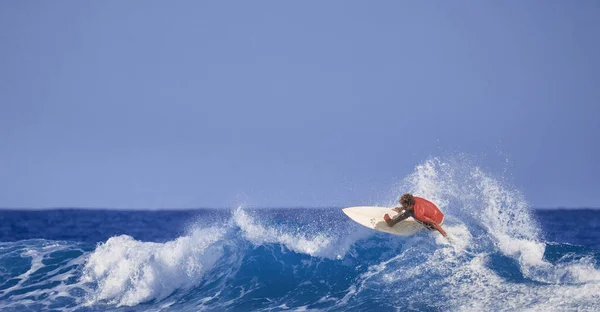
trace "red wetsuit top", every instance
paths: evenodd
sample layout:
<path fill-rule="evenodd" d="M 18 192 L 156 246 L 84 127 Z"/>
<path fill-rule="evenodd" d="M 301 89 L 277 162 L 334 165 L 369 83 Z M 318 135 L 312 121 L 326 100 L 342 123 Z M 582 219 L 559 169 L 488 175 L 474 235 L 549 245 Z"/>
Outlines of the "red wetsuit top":
<path fill-rule="evenodd" d="M 444 215 L 435 204 L 425 199 L 417 197 L 414 197 L 415 201 L 413 216 L 414 218 L 423 222 L 427 222 L 426 217 L 434 221 L 439 224 L 443 221 Z"/>

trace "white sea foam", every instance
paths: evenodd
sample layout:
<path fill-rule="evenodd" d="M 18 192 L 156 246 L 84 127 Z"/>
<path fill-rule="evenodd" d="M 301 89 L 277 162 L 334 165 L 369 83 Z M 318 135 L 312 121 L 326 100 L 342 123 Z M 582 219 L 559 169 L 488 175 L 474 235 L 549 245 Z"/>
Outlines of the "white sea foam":
<path fill-rule="evenodd" d="M 366 231 L 359 230 L 347 235 L 339 235 L 339 233 L 326 234 L 322 231 L 315 234 L 304 232 L 295 231 L 292 229 L 281 226 L 270 225 L 266 225 L 258 221 L 240 207 L 233 212 L 233 222 L 241 229 L 244 238 L 256 245 L 269 244 L 275 243 L 284 245 L 287 248 L 295 252 L 320 257 L 335 259 L 343 258 L 355 241 L 368 236 L 372 235 Z"/>
<path fill-rule="evenodd" d="M 3 253 L 1 257 L 18 258 L 30 258 L 30 264 L 27 271 L 11 278 L 17 281 L 13 286 L 3 289 L 0 293 L 2 295 L 7 295 L 6 300 L 0 300 L 0 310 L 7 309 L 21 309 L 22 304 L 38 304 L 47 307 L 55 303 L 61 298 L 71 297 L 70 292 L 80 285 L 74 283 L 66 284 L 64 282 L 75 277 L 77 274 L 75 268 L 83 262 L 82 256 L 70 259 L 66 258 L 52 264 L 45 264 L 46 261 L 54 258 L 55 253 L 68 252 L 79 252 L 84 253 L 75 244 L 64 242 L 56 242 L 41 240 L 32 240 L 22 243 L 8 243 L 16 246 L 8 253 Z M 54 285 L 51 289 L 48 285 Z M 80 298 L 72 298 L 76 301 Z M 55 265 L 60 263 L 60 265 L 53 267 Z"/>
<path fill-rule="evenodd" d="M 448 236 L 448 240 L 436 232 L 430 232 L 434 238 L 436 243 L 440 245 L 448 245 L 452 247 L 455 251 L 463 251 L 471 245 L 472 241 L 472 236 L 467 227 L 463 224 L 456 224 L 458 225 L 446 226 L 444 228 Z"/>
<path fill-rule="evenodd" d="M 205 274 L 221 256 L 222 250 L 215 243 L 222 239 L 225 230 L 214 228 L 194 230 L 189 236 L 180 237 L 175 240 L 164 243 L 140 242 L 127 235 L 113 237 L 97 247 L 95 251 L 91 253 L 83 271 L 83 281 L 97 283 L 97 288 L 92 297 L 92 302 L 103 301 L 120 306 L 129 306 L 155 299 L 160 300 L 166 297 L 178 289 L 187 289 L 197 285 Z"/>
<path fill-rule="evenodd" d="M 113 237 L 101 244 L 88 256 L 83 270 L 82 283 L 96 285 L 90 292 L 88 305 L 103 302 L 120 306 L 132 306 L 152 300 L 160 301 L 179 289 L 188 289 L 198 285 L 219 259 L 223 258 L 223 245 L 227 240 L 226 233 L 233 228 L 239 228 L 243 239 L 255 245 L 279 244 L 294 252 L 319 257 L 334 259 L 342 258 L 355 241 L 371 234 L 364 231 L 358 231 L 340 238 L 320 232 L 313 235 L 286 227 L 265 224 L 258 221 L 241 208 L 232 211 L 232 221 L 228 227 L 201 229 L 192 229 L 190 234 L 165 243 L 142 242 L 126 235 Z M 224 268 L 220 268 L 219 276 L 230 274 L 240 265 L 239 261 L 227 259 L 234 262 Z M 225 306 L 236 303 L 233 299 L 221 304 Z M 244 243 L 236 242 L 238 247 Z"/>
<path fill-rule="evenodd" d="M 521 193 L 504 185 L 496 179 L 485 173 L 479 168 L 464 162 L 455 161 L 451 163 L 434 158 L 416 167 L 415 172 L 406 179 L 403 187 L 413 194 L 427 198 L 434 202 L 449 216 L 450 222 L 454 221 L 467 226 L 476 226 L 484 229 L 486 236 L 492 238 L 492 242 L 501 252 L 518 260 L 524 265 L 542 265 L 545 246 L 539 239 L 539 229 L 536 223 L 532 218 L 528 205 Z M 469 216 L 471 220 L 452 220 L 454 214 L 460 217 Z"/>

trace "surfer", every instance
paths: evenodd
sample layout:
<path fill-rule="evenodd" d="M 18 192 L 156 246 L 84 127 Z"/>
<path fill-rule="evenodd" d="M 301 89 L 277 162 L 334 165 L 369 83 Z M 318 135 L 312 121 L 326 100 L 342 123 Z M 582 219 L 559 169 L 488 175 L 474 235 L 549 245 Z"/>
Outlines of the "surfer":
<path fill-rule="evenodd" d="M 445 238 L 447 235 L 440 225 L 443 221 L 444 215 L 435 204 L 425 199 L 419 197 L 415 197 L 408 193 L 401 196 L 399 202 L 403 208 L 402 210 L 398 207 L 393 209 L 399 213 L 393 220 L 388 214 L 383 215 L 385 222 L 391 227 L 409 217 L 413 217 L 418 222 L 430 230 L 438 230 Z"/>

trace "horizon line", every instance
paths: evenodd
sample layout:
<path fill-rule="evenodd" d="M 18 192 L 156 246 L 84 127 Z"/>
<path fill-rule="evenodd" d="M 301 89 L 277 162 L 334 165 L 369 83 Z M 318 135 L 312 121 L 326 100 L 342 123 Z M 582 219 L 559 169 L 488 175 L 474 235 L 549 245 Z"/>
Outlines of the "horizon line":
<path fill-rule="evenodd" d="M 237 207 L 198 207 L 176 208 L 121 208 L 109 207 L 111 208 L 103 207 L 0 207 L 0 211 L 39 211 L 62 210 L 85 210 L 108 211 L 179 211 L 202 210 L 229 210 L 239 208 Z M 341 209 L 346 207 L 338 206 L 285 206 L 281 207 L 271 206 L 250 206 L 241 208 L 246 209 Z M 572 207 L 559 206 L 557 207 L 531 207 L 531 209 L 538 210 L 600 210 L 600 207 L 592 207 L 588 206 Z"/>

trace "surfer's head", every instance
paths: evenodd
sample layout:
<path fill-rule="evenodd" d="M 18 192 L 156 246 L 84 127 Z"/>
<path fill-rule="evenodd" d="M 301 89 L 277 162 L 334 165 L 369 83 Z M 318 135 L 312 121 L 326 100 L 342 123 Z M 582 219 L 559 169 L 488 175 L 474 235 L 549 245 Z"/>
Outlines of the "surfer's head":
<path fill-rule="evenodd" d="M 411 208 L 413 207 L 415 203 L 415 199 L 414 198 L 411 194 L 407 193 L 400 197 L 399 203 L 401 204 L 403 208 Z"/>

